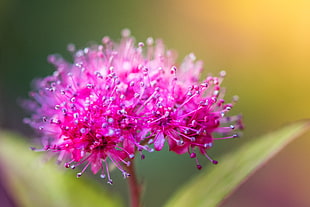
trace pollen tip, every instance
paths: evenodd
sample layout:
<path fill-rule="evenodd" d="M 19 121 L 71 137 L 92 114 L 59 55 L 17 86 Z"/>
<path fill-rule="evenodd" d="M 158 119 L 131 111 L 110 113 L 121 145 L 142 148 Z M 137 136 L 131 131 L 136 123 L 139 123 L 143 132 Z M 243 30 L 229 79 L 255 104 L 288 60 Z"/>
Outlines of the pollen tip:
<path fill-rule="evenodd" d="M 28 148 L 33 151 L 37 150 L 37 148 L 33 147 Z"/>
<path fill-rule="evenodd" d="M 190 158 L 195 158 L 196 157 L 196 153 L 191 153 L 190 156 Z"/>
<path fill-rule="evenodd" d="M 239 138 L 240 137 L 239 134 L 233 134 L 233 138 Z"/>
<path fill-rule="evenodd" d="M 212 164 L 216 164 L 214 165 L 218 164 L 218 161 L 214 160 L 212 160 Z"/>
<path fill-rule="evenodd" d="M 76 176 L 78 177 L 76 178 L 80 178 L 82 175 L 82 174 L 80 171 L 79 174 L 78 172 Z"/>

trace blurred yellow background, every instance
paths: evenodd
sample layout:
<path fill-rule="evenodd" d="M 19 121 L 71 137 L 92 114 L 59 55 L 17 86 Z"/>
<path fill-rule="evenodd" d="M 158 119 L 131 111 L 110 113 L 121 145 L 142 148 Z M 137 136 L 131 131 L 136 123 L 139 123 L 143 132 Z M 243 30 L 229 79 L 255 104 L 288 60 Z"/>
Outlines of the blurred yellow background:
<path fill-rule="evenodd" d="M 215 74 L 222 70 L 226 70 L 228 74 L 223 84 L 227 89 L 227 97 L 229 101 L 234 94 L 239 95 L 240 101 L 231 113 L 243 113 L 246 129 L 243 136 L 240 140 L 218 142 L 210 153 L 216 158 L 223 152 L 232 153 L 239 145 L 289 122 L 310 117 L 310 1 L 306 0 L 256 0 L 252 1 L 166 0 L 148 1 L 144 0 L 120 1 L 95 0 L 85 1 L 77 1 L 4 0 L 0 2 L 1 45 L 0 52 L 1 57 L 0 96 L 0 126 L 30 135 L 30 130 L 20 122 L 25 115 L 16 103 L 17 98 L 26 98 L 32 78 L 46 76 L 52 72 L 52 68 L 46 61 L 47 54 L 59 53 L 70 59 L 65 47 L 69 43 L 74 43 L 80 48 L 86 46 L 91 41 L 99 42 L 103 36 L 108 35 L 115 40 L 120 39 L 120 31 L 124 28 L 130 28 L 137 41 L 144 41 L 149 36 L 163 39 L 168 48 L 172 48 L 179 52 L 179 62 L 187 53 L 194 52 L 198 58 L 204 61 L 205 67 L 204 74 L 210 73 Z M 294 142 L 259 171 L 222 205 L 226 207 L 237 206 L 282 206 L 310 206 L 310 167 L 308 162 L 310 141 L 308 135 Z M 139 163 L 139 173 L 147 183 L 146 200 L 147 206 L 160 206 L 178 186 L 197 173 L 193 162 L 186 156 L 178 157 L 171 153 L 147 155 L 147 159 Z M 124 188 L 124 182 L 112 187 L 114 191 Z"/>

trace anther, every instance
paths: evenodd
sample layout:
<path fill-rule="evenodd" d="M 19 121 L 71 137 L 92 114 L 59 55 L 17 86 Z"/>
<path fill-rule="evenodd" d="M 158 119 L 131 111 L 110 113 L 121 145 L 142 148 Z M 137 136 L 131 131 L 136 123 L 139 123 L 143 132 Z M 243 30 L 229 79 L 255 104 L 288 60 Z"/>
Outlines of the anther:
<path fill-rule="evenodd" d="M 33 147 L 30 147 L 30 150 L 34 151 L 38 148 Z"/>
<path fill-rule="evenodd" d="M 80 133 L 84 134 L 86 131 L 86 129 L 85 128 L 81 128 L 80 131 Z"/>
<path fill-rule="evenodd" d="M 184 144 L 184 141 L 182 140 L 178 140 L 177 145 L 180 146 Z"/>
<path fill-rule="evenodd" d="M 195 57 L 194 53 L 191 53 L 188 55 L 191 60 L 194 61 L 196 60 L 196 55 Z"/>
<path fill-rule="evenodd" d="M 130 30 L 126 28 L 127 29 L 123 29 L 121 33 L 122 37 L 129 37 L 131 32 L 130 31 Z"/>
<path fill-rule="evenodd" d="M 196 157 L 196 153 L 191 153 L 190 156 L 190 158 L 195 158 Z"/>
<path fill-rule="evenodd" d="M 214 160 L 212 160 L 212 164 L 218 164 L 218 161 Z"/>
<path fill-rule="evenodd" d="M 109 43 L 110 42 L 110 38 L 107 36 L 106 36 L 102 38 L 102 43 L 105 44 Z"/>
<path fill-rule="evenodd" d="M 175 74 L 176 72 L 176 68 L 177 70 L 176 66 L 172 66 L 171 71 L 170 69 L 171 73 L 171 74 Z"/>
<path fill-rule="evenodd" d="M 237 134 L 233 134 L 232 137 L 234 138 L 238 138 L 240 136 Z"/>
<path fill-rule="evenodd" d="M 113 184 L 113 183 L 112 179 L 110 179 L 106 182 L 111 185 Z"/>
<path fill-rule="evenodd" d="M 148 37 L 146 41 L 147 45 L 151 46 L 152 44 L 153 46 L 154 41 L 155 40 L 151 37 Z"/>
<path fill-rule="evenodd" d="M 221 77 L 225 77 L 226 75 L 226 71 L 222 70 L 224 71 L 220 71 L 220 75 Z"/>

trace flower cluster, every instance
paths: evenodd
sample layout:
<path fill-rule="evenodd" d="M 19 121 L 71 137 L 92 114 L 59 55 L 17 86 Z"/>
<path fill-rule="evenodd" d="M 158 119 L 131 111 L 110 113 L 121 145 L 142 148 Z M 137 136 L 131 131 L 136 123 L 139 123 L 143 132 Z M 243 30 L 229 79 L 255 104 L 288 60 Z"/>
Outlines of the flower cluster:
<path fill-rule="evenodd" d="M 109 164 L 114 164 L 127 178 L 126 168 L 139 153 L 143 160 L 145 151 L 161 151 L 167 142 L 170 150 L 179 154 L 188 153 L 190 157 L 196 160 L 197 168 L 202 169 L 195 154 L 199 152 L 215 164 L 218 163 L 207 155 L 207 150 L 212 147 L 214 140 L 233 138 L 238 136 L 234 131 L 242 127 L 240 116 L 224 116 L 232 108 L 235 101 L 231 103 L 225 103 L 220 85 L 226 72 L 221 72 L 219 77 L 208 76 L 204 81 L 199 82 L 199 76 L 203 67 L 202 62 L 196 61 L 193 54 L 188 55 L 180 66 L 175 65 L 176 54 L 169 50 L 166 50 L 161 40 L 146 39 L 146 45 L 141 42 L 135 47 L 135 41 L 128 30 L 123 30 L 120 43 L 115 43 L 107 37 L 102 38 L 102 44 L 76 51 L 73 45 L 69 45 L 69 51 L 73 52 L 74 60 L 72 65 L 60 57 L 53 55 L 49 57 L 49 61 L 57 67 L 53 75 L 36 81 L 35 91 L 30 93 L 32 100 L 27 103 L 27 107 L 33 112 L 33 116 L 25 121 L 39 131 L 44 147 L 40 150 L 58 152 L 58 161 L 68 168 L 74 168 L 80 165 L 84 166 L 76 176 L 80 177 L 89 166 L 94 174 L 100 172 L 102 177 L 107 177 L 108 182 L 112 183 L 109 172 Z M 215 133 L 221 135 L 215 137 Z"/>

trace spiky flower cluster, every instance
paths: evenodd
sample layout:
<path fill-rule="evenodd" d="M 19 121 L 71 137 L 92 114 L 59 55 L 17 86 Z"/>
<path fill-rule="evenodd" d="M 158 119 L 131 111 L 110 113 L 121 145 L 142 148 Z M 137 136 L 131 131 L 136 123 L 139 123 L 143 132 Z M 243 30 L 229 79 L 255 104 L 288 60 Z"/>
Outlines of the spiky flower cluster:
<path fill-rule="evenodd" d="M 202 169 L 196 156 L 197 151 L 214 163 L 218 163 L 207 155 L 207 150 L 212 147 L 214 140 L 232 138 L 239 136 L 232 131 L 242 127 L 240 116 L 224 116 L 232 107 L 234 103 L 225 103 L 223 99 L 223 92 L 219 87 L 226 72 L 221 72 L 219 77 L 208 76 L 204 81 L 199 82 L 199 76 L 202 69 L 202 62 L 195 60 L 195 56 L 191 54 L 186 57 L 181 65 L 175 65 L 176 56 L 171 50 L 166 50 L 161 40 L 146 39 L 146 47 L 141 41 L 136 47 L 134 38 L 130 34 L 128 30 L 124 30 L 119 44 L 112 41 L 107 37 L 103 37 L 102 44 L 76 51 L 72 45 L 68 48 L 74 55 L 73 65 L 58 56 L 50 56 L 49 61 L 57 67 L 54 74 L 36 82 L 36 90 L 29 95 L 34 99 L 26 105 L 33 113 L 32 117 L 25 121 L 40 132 L 44 147 L 40 150 L 58 152 L 58 162 L 65 162 L 64 166 L 74 168 L 80 165 L 85 167 L 77 174 L 78 178 L 89 166 L 94 174 L 100 171 L 102 177 L 107 177 L 108 182 L 112 183 L 109 172 L 109 163 L 113 163 L 127 177 L 126 167 L 138 152 L 144 158 L 143 151 L 161 151 L 165 143 L 169 144 L 169 149 L 179 154 L 187 153 L 196 160 L 197 168 Z M 223 134 L 215 139 L 214 133 Z"/>

